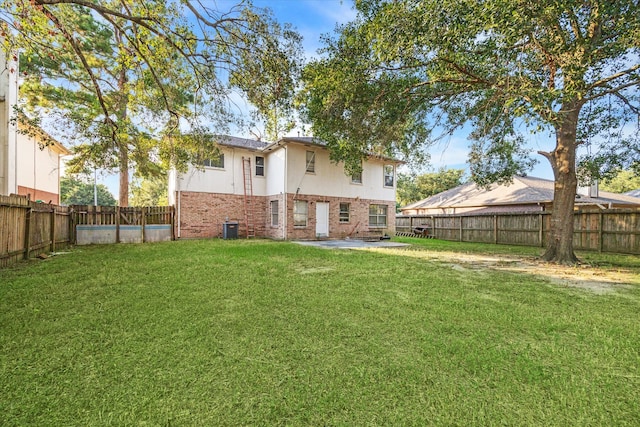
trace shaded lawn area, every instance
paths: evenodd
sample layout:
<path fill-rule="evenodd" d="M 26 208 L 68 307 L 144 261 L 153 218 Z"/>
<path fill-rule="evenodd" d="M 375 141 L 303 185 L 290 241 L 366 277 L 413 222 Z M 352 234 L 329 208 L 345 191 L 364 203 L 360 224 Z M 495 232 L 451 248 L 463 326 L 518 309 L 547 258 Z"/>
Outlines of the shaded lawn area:
<path fill-rule="evenodd" d="M 383 251 L 325 250 L 283 242 L 210 240 L 169 242 L 159 244 L 83 247 L 45 261 L 32 261 L 0 272 L 0 424 L 7 425 L 624 425 L 640 425 L 640 280 L 626 290 L 605 295 L 557 286 L 539 277 L 500 271 L 460 271 L 439 263 Z M 591 262 L 640 270 L 633 257 L 590 255 Z M 456 250 L 454 243 L 408 240 L 416 245 L 409 250 Z M 496 251 L 529 253 L 533 248 L 502 247 Z M 482 246 L 460 245 L 461 251 L 484 250 Z"/>

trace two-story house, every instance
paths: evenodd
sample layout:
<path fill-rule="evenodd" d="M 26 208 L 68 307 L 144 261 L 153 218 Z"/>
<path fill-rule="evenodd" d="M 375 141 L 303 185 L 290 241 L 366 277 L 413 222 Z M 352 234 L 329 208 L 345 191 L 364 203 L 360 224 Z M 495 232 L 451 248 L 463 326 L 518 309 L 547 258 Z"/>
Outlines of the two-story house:
<path fill-rule="evenodd" d="M 33 200 L 41 200 L 59 205 L 61 157 L 71 154 L 66 148 L 52 138 L 39 128 L 21 123 L 17 124 L 15 118 L 16 114 L 14 108 L 18 101 L 18 64 L 16 59 L 7 59 L 0 48 L 0 195 L 16 194 L 28 196 Z"/>
<path fill-rule="evenodd" d="M 345 174 L 344 165 L 330 162 L 329 153 L 324 142 L 311 137 L 285 137 L 274 144 L 234 137 L 224 137 L 218 142 L 221 154 L 217 159 L 206 160 L 201 168 L 193 168 L 182 174 L 174 170 L 169 173 L 169 202 L 176 206 L 177 224 L 176 235 L 181 238 L 208 237 L 222 237 L 225 222 L 238 221 L 240 236 L 253 236 L 277 239 L 300 239 L 360 237 L 385 234 L 393 235 L 395 228 L 395 205 L 397 160 L 370 156 L 362 163 L 362 173 L 352 176 Z"/>

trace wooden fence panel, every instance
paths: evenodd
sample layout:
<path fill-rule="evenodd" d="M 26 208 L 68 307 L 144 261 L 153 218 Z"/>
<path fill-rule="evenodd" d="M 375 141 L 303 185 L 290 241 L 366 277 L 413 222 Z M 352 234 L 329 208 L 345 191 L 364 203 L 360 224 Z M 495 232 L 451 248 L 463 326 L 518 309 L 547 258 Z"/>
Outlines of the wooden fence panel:
<path fill-rule="evenodd" d="M 175 212 L 173 207 L 167 206 L 142 208 L 138 207 L 125 208 L 98 206 L 76 206 L 68 207 L 32 202 L 23 196 L 0 196 L 0 267 L 8 266 L 23 259 L 43 253 L 59 250 L 76 243 L 76 225 L 87 226 L 111 226 L 119 229 L 121 224 L 128 227 L 128 233 L 131 234 L 131 227 L 138 227 L 142 243 L 147 241 L 147 233 L 152 241 L 175 239 L 174 230 Z M 116 233 L 116 241 L 120 241 Z"/>
<path fill-rule="evenodd" d="M 459 217 L 463 224 L 462 231 L 462 240 L 472 242 L 493 243 L 495 242 L 494 227 L 494 216 L 478 216 L 476 217 Z"/>
<path fill-rule="evenodd" d="M 436 238 L 446 240 L 533 246 L 545 247 L 548 237 L 551 216 L 549 212 L 521 214 L 516 213 L 447 215 L 423 216 L 396 216 L 396 231 L 400 233 L 412 233 L 412 226 L 422 224 L 432 225 L 432 235 Z M 640 254 L 640 210 L 609 210 L 576 212 L 574 224 L 574 249 L 623 253 Z"/>
<path fill-rule="evenodd" d="M 14 263 L 24 258 L 25 233 L 25 229 L 27 214 L 30 208 L 27 197 L 17 196 L 0 196 L 0 266 L 3 267 Z"/>

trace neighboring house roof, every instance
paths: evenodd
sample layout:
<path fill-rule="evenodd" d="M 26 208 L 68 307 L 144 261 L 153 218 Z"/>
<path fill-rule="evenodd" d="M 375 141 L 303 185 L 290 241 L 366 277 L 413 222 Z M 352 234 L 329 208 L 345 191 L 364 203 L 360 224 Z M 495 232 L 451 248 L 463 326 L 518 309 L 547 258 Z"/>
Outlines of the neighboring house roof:
<path fill-rule="evenodd" d="M 26 135 L 31 136 L 37 139 L 39 143 L 44 143 L 48 147 L 55 152 L 60 155 L 69 155 L 73 153 L 65 147 L 58 141 L 43 130 L 38 127 L 22 121 L 18 121 L 18 126 L 19 132 Z"/>
<path fill-rule="evenodd" d="M 622 194 L 629 196 L 634 197 L 640 197 L 640 189 L 636 189 L 638 190 L 633 190 Z"/>
<path fill-rule="evenodd" d="M 554 181 L 532 177 L 514 176 L 512 184 L 492 184 L 488 189 L 480 188 L 473 181 L 406 206 L 400 209 L 405 210 L 444 208 L 483 208 L 489 206 L 502 206 L 553 203 Z M 590 197 L 586 195 L 576 195 L 576 205 L 601 205 L 605 206 L 611 204 L 640 205 L 640 198 L 600 191 L 597 197 Z"/>

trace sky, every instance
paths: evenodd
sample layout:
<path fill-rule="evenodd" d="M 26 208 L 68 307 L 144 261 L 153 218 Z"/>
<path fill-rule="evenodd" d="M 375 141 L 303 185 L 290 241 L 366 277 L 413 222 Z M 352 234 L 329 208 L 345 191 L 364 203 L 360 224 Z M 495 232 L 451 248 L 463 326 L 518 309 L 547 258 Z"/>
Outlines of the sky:
<path fill-rule="evenodd" d="M 333 33 L 337 25 L 349 22 L 357 16 L 351 0 L 253 0 L 254 5 L 261 8 L 270 8 L 277 20 L 281 23 L 289 23 L 303 36 L 303 47 L 307 60 L 318 57 L 318 49 L 322 47 L 321 38 L 323 34 Z M 467 137 L 469 129 L 463 129 L 427 150 L 431 158 L 430 164 L 425 166 L 420 172 L 428 172 L 435 171 L 441 168 L 452 169 L 469 169 L 466 162 L 469 144 Z M 540 162 L 529 175 L 553 180 L 553 175 L 547 160 L 538 155 L 533 155 Z M 533 150 L 542 150 L 549 151 L 553 148 L 548 137 L 540 136 L 531 136 L 530 145 Z M 104 175 L 99 178 L 99 183 L 105 183 L 117 198 L 118 179 L 114 176 Z M 231 7 L 238 2 L 234 0 L 204 0 L 205 3 L 214 2 L 222 9 Z M 237 135 L 235 136 L 251 137 L 251 135 Z"/>

